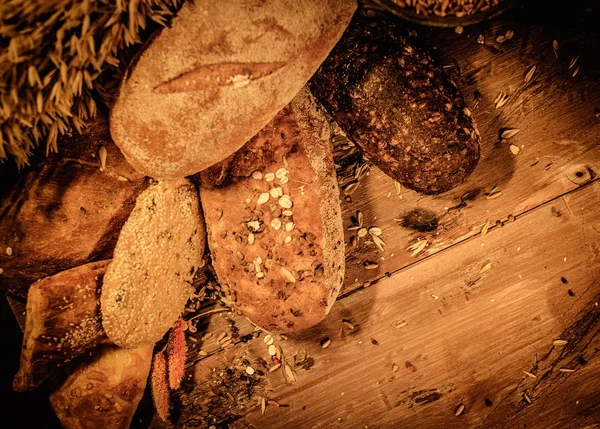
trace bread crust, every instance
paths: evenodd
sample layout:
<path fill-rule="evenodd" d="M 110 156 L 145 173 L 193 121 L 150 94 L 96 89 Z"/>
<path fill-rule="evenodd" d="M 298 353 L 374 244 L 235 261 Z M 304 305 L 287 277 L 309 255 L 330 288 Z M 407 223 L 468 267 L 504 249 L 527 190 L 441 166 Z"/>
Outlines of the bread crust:
<path fill-rule="evenodd" d="M 203 257 L 205 246 L 205 231 L 196 187 L 187 178 L 154 183 L 138 197 L 135 207 L 121 231 L 112 262 L 108 266 L 104 279 L 101 296 L 102 324 L 110 340 L 121 347 L 132 348 L 153 344 L 163 337 L 183 311 L 186 303 L 193 292 L 191 284 L 195 271 L 204 264 Z"/>
<path fill-rule="evenodd" d="M 154 178 L 173 178 L 191 175 L 225 159 L 265 126 L 295 95 L 315 71 L 341 36 L 357 6 L 355 0 L 207 0 L 186 3 L 169 28 L 163 30 L 141 54 L 120 87 L 120 93 L 111 111 L 111 134 L 129 162 L 139 171 Z"/>
<path fill-rule="evenodd" d="M 53 374 L 66 363 L 107 340 L 101 323 L 99 297 L 103 277 L 110 260 L 86 264 L 57 274 L 34 283 L 29 290 L 26 311 L 26 321 L 19 369 L 13 381 L 13 388 L 19 392 L 35 388 Z"/>
<path fill-rule="evenodd" d="M 426 194 L 438 194 L 449 190 L 463 182 L 476 166 L 480 156 L 479 135 L 470 112 L 460 92 L 444 71 L 416 41 L 398 21 L 385 17 L 369 17 L 359 12 L 353 19 L 343 37 L 308 84 L 310 88 L 340 126 L 370 160 L 386 174 L 410 189 Z"/>
<path fill-rule="evenodd" d="M 111 345 L 100 347 L 91 359 L 83 360 L 64 382 L 50 397 L 50 402 L 64 429 L 128 429 L 130 425 L 147 383 L 152 357 L 152 345 L 136 349 L 124 349 Z"/>
<path fill-rule="evenodd" d="M 0 278 L 0 289 L 25 299 L 30 285 L 39 280 L 92 261 L 110 259 L 121 228 L 134 206 L 136 198 L 147 187 L 148 181 L 129 165 L 110 137 L 106 118 L 98 118 L 80 135 L 76 133 L 59 141 L 60 153 L 38 154 L 23 171 L 11 170 L 8 163 L 0 166 L 0 264 L 2 271 Z M 103 147 L 106 151 L 106 163 L 103 169 L 98 151 Z M 11 251 L 9 256 L 5 250 L 10 247 Z"/>
<path fill-rule="evenodd" d="M 333 165 L 332 148 L 329 138 L 329 123 L 319 110 L 307 90 L 302 90 L 295 99 L 240 151 L 225 162 L 202 175 L 201 198 L 207 224 L 209 246 L 215 271 L 233 306 L 257 325 L 270 331 L 293 332 L 313 326 L 325 317 L 338 295 L 344 276 L 344 241 L 338 188 Z M 227 173 L 223 178 L 223 168 Z"/>

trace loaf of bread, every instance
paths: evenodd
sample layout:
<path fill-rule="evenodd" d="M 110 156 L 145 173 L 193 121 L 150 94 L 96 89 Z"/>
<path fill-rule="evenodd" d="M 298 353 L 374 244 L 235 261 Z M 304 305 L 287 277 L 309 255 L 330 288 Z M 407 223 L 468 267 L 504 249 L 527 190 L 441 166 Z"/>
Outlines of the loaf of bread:
<path fill-rule="evenodd" d="M 307 90 L 302 90 L 289 105 L 239 151 L 221 164 L 211 168 L 201 175 L 201 199 L 205 215 L 213 266 L 220 282 L 233 307 L 259 326 L 270 331 L 283 332 L 297 331 L 314 325 L 323 319 L 335 301 L 344 277 L 344 240 L 338 189 L 333 164 L 328 122 L 318 110 L 314 100 Z"/>
<path fill-rule="evenodd" d="M 193 292 L 191 284 L 195 271 L 204 264 L 205 230 L 196 187 L 187 178 L 153 183 L 137 199 L 135 207 L 121 230 L 112 261 L 107 268 L 103 283 L 101 297 L 101 310 L 103 326 L 110 340 L 121 347 L 132 348 L 153 344 L 161 339 L 182 313 L 189 298 Z"/>
<path fill-rule="evenodd" d="M 31 165 L 19 171 L 8 162 L 0 166 L 0 288 L 24 299 L 31 284 L 38 280 L 86 263 L 110 258 L 121 228 L 133 208 L 136 197 L 147 187 L 147 180 L 127 163 L 120 151 L 111 140 L 106 119 L 100 118 L 80 134 L 74 134 L 59 141 L 59 153 L 52 153 L 47 157 L 42 153 L 31 159 Z"/>
<path fill-rule="evenodd" d="M 171 28 L 164 29 L 143 51 L 121 85 L 120 92 L 111 112 L 111 134 L 131 165 L 144 174 L 156 178 L 175 178 L 191 175 L 225 159 L 265 126 L 295 95 L 315 71 L 339 39 L 356 9 L 356 0 L 205 0 L 186 3 L 173 21 Z"/>
<path fill-rule="evenodd" d="M 392 18 L 382 16 L 370 17 L 358 12 L 340 41 L 309 83 L 309 87 L 345 132 L 378 168 L 406 187 L 425 194 L 435 194 L 445 192 L 463 182 L 476 166 L 480 155 L 479 136 L 471 115 L 460 92 L 447 76 L 441 66 L 434 63 L 429 54 L 410 37 L 402 23 Z"/>
<path fill-rule="evenodd" d="M 91 359 L 84 359 L 65 381 L 50 397 L 50 402 L 64 429 L 129 429 L 134 415 L 145 389 L 150 369 L 153 347 L 149 346 L 136 349 L 123 349 L 110 344 L 100 348 Z"/>
<path fill-rule="evenodd" d="M 102 280 L 109 260 L 91 263 L 62 272 L 34 283 L 29 290 L 26 311 L 26 322 L 19 369 L 13 381 L 13 388 L 19 392 L 35 388 L 58 370 L 61 366 L 101 343 L 107 341 L 100 319 L 100 307 L 99 302 Z"/>

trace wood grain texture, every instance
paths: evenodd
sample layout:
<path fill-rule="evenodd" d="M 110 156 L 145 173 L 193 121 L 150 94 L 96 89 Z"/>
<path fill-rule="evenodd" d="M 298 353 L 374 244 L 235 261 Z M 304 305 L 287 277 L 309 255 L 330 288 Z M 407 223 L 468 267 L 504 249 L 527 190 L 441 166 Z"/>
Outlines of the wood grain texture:
<path fill-rule="evenodd" d="M 443 63 L 465 96 L 482 135 L 482 160 L 472 176 L 460 188 L 433 198 L 402 189 L 398 196 L 393 181 L 374 167 L 343 202 L 344 226 L 354 224 L 357 210 L 363 213 L 363 227 L 381 227 L 386 248 L 383 252 L 361 237 L 356 248 L 348 244 L 358 230 L 346 231 L 347 267 L 345 290 L 325 322 L 286 341 L 277 342 L 299 380 L 290 384 L 281 369 L 258 378 L 251 394 L 235 402 L 210 402 L 235 391 L 238 381 L 215 394 L 215 375 L 228 369 L 239 372 L 240 358 L 258 368 L 259 357 L 271 364 L 264 338 L 252 339 L 253 328 L 245 319 L 226 313 L 204 316 L 190 354 L 189 384 L 179 396 L 184 404 L 178 427 L 191 427 L 205 411 L 213 414 L 213 424 L 225 422 L 235 428 L 414 427 L 416 420 L 423 427 L 597 427 L 600 417 L 596 383 L 600 289 L 600 228 L 598 221 L 599 186 L 596 177 L 600 164 L 598 145 L 600 125 L 592 106 L 600 106 L 597 77 L 600 65 L 594 56 L 600 46 L 600 39 L 528 25 L 509 18 L 469 28 L 460 36 L 451 29 L 419 29 L 421 38 L 439 46 L 434 55 Z M 432 213 L 439 226 L 432 231 L 422 232 L 403 227 L 396 220 L 416 208 Z M 223 332 L 230 333 L 232 323 L 237 334 L 246 341 L 224 350 L 215 339 Z M 428 240 L 428 246 L 415 258 L 407 248 L 419 240 Z M 580 55 L 581 69 L 574 78 L 569 67 L 573 52 Z M 264 396 L 289 407 L 268 406 L 262 417 L 259 403 Z M 503 128 L 517 128 L 521 131 L 508 141 L 500 141 L 499 134 Z M 497 110 L 493 101 L 502 90 L 510 95 L 506 104 Z M 512 39 L 499 44 L 494 38 L 510 29 L 515 33 Z M 558 60 L 551 49 L 554 38 L 561 41 Z M 534 64 L 537 68 L 526 86 L 524 77 Z M 485 197 L 494 187 L 503 194 L 496 198 Z M 567 346 L 553 346 L 553 339 L 567 339 Z M 364 262 L 378 262 L 377 269 L 365 270 Z M 461 402 L 466 407 L 462 415 L 453 416 Z M 325 337 L 332 340 L 327 350 L 320 347 Z M 308 370 L 301 369 L 311 357 L 315 364 Z M 510 143 L 521 149 L 516 156 L 510 151 Z M 577 369 L 575 373 L 559 372 L 561 367 Z M 356 329 L 351 330 L 341 320 L 346 318 Z M 484 34 L 484 45 L 477 43 L 477 35 Z M 489 273 L 477 274 L 491 262 Z M 478 103 L 474 96 L 476 89 L 482 95 Z M 481 229 L 487 224 L 487 233 L 482 238 Z"/>
<path fill-rule="evenodd" d="M 289 407 L 268 406 L 263 416 L 257 406 L 233 427 L 260 428 L 322 428 L 336 426 L 347 428 L 376 428 L 411 427 L 417 418 L 422 427 L 474 427 L 581 428 L 597 423 L 600 415 L 597 379 L 600 373 L 597 351 L 600 346 L 600 210 L 600 182 L 596 181 L 583 189 L 539 207 L 519 220 L 480 239 L 472 239 L 421 263 L 408 268 L 370 288 L 359 291 L 338 302 L 327 319 L 315 328 L 293 335 L 287 341 L 275 341 L 283 350 L 284 360 L 295 370 L 297 381 L 291 384 L 281 369 L 260 378 L 264 384 L 259 393 Z M 199 374 L 210 374 L 212 368 L 243 357 L 255 366 L 258 358 L 271 362 L 264 340 L 258 339 L 248 344 L 209 358 L 195 367 L 198 383 L 195 389 L 208 388 Z M 308 371 L 293 364 L 304 348 L 315 363 Z M 455 410 L 462 402 L 466 412 L 454 417 Z M 333 340 L 327 349 L 321 347 L 324 337 Z M 552 345 L 556 339 L 566 340 L 565 346 Z M 479 273 L 487 264 L 492 264 L 488 272 Z M 343 318 L 350 322 L 354 329 L 342 323 Z M 525 376 L 523 370 L 538 377 Z M 571 374 L 560 369 L 574 369 Z M 524 394 L 532 401 L 527 403 Z"/>
<path fill-rule="evenodd" d="M 350 291 L 366 282 L 372 282 L 479 232 L 488 220 L 491 227 L 514 216 L 518 216 L 539 205 L 588 182 L 600 172 L 600 152 L 599 148 L 600 122 L 594 115 L 594 106 L 600 106 L 600 91 L 596 90 L 600 63 L 593 58 L 600 49 L 600 38 L 583 37 L 569 32 L 555 32 L 509 20 L 500 20 L 490 24 L 465 28 L 463 34 L 457 35 L 453 29 L 419 29 L 421 38 L 438 48 L 435 57 L 444 64 L 463 93 L 481 133 L 481 159 L 476 169 L 463 185 L 437 197 L 427 197 L 405 189 L 398 197 L 393 181 L 376 168 L 372 168 L 369 176 L 363 178 L 343 206 L 344 223 L 346 227 L 352 225 L 351 218 L 359 209 L 363 214 L 365 226 L 377 226 L 382 229 L 386 250 L 382 253 L 367 237 L 357 240 L 358 247 L 347 246 L 346 291 Z M 416 208 L 428 210 L 438 221 L 438 227 L 430 232 L 421 232 L 399 226 L 397 220 Z M 419 239 L 428 241 L 427 247 L 415 258 L 407 248 Z M 574 54 L 580 55 L 581 70 L 574 78 L 568 67 Z M 505 128 L 521 129 L 511 140 L 501 141 L 498 133 Z M 507 103 L 499 109 L 494 108 L 494 100 L 502 90 L 509 95 Z M 499 44 L 494 39 L 509 30 L 514 32 L 514 38 Z M 488 199 L 485 195 L 495 187 L 502 193 L 497 199 Z M 554 56 L 552 42 L 554 38 L 560 40 L 559 59 Z M 537 69 L 527 85 L 524 76 L 533 64 Z M 372 270 L 364 270 L 365 261 L 378 262 L 379 268 Z M 520 147 L 519 155 L 512 155 L 510 144 Z M 478 104 L 473 95 L 477 89 L 483 98 Z M 346 231 L 346 244 L 357 231 Z M 485 45 L 477 43 L 478 34 L 484 34 Z"/>

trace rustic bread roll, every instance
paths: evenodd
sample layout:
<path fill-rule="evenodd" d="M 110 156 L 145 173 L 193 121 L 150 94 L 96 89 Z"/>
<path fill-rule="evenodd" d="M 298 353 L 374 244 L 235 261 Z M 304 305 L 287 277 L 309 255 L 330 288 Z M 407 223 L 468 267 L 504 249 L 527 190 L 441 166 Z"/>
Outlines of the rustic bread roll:
<path fill-rule="evenodd" d="M 186 303 L 193 291 L 191 284 L 195 271 L 203 265 L 203 255 L 205 247 L 205 233 L 197 191 L 194 185 L 185 179 L 154 183 L 138 197 L 135 207 L 121 231 L 114 253 L 113 260 L 109 265 L 104 278 L 101 296 L 101 309 L 103 326 L 110 340 L 121 347 L 132 348 L 153 344 L 162 338 L 183 311 Z"/>
<path fill-rule="evenodd" d="M 13 381 L 13 388 L 18 391 L 23 391 L 37 387 L 64 364 L 101 343 L 107 341 L 100 319 L 100 307 L 99 302 L 102 279 L 110 260 L 91 263 L 62 272 L 34 283 L 29 290 L 26 311 L 26 322 L 19 369 Z"/>
<path fill-rule="evenodd" d="M 435 194 L 447 191 L 463 182 L 476 166 L 480 155 L 479 136 L 471 115 L 459 91 L 446 75 L 442 67 L 434 63 L 428 53 L 417 45 L 400 23 L 389 17 L 368 17 L 360 13 L 355 16 L 344 35 L 309 83 L 310 88 L 340 126 L 377 167 L 406 187 L 425 194 Z"/>
<path fill-rule="evenodd" d="M 213 167 L 202 175 L 201 199 L 204 210 L 213 265 L 219 280 L 234 307 L 260 327 L 271 331 L 290 332 L 310 327 L 323 319 L 336 299 L 344 277 L 344 240 L 338 189 L 333 164 L 328 122 L 317 109 L 314 101 L 306 90 L 302 90 L 293 101 L 237 153 L 220 165 Z"/>
<path fill-rule="evenodd" d="M 119 150 L 110 139 L 107 120 L 101 118 L 89 126 L 83 133 L 63 138 L 59 143 L 60 153 L 52 153 L 46 158 L 44 153 L 39 154 L 20 172 L 8 162 L 0 166 L 0 269 L 0 289 L 26 299 L 29 286 L 38 280 L 92 261 L 107 259 L 111 257 L 121 227 L 133 208 L 136 197 L 147 187 L 147 181 L 127 163 Z M 99 154 L 106 150 L 105 167 L 101 169 L 101 160 Z"/>
<path fill-rule="evenodd" d="M 356 0 L 205 0 L 186 3 L 173 21 L 172 27 L 162 31 L 143 52 L 124 81 L 111 113 L 111 134 L 126 158 L 139 171 L 154 178 L 172 178 L 188 176 L 226 158 L 251 138 L 290 101 L 315 71 L 339 39 L 356 8 Z"/>
<path fill-rule="evenodd" d="M 152 346 L 147 346 L 135 349 L 124 349 L 111 345 L 102 347 L 91 362 L 87 360 L 82 361 L 74 372 L 70 374 L 66 380 L 50 397 L 50 402 L 61 423 L 62 429 L 128 429 L 144 392 L 148 377 L 152 358 Z"/>

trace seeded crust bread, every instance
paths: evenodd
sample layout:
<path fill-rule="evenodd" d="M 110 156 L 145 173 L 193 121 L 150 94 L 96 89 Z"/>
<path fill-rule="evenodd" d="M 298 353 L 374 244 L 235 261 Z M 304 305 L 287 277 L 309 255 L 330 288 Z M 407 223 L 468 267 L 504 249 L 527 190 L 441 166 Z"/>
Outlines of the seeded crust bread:
<path fill-rule="evenodd" d="M 225 159 L 265 126 L 295 95 L 315 71 L 341 36 L 356 8 L 356 0 L 203 0 L 186 3 L 173 21 L 171 28 L 164 29 L 144 50 L 123 82 L 117 99 L 111 111 L 111 134 L 129 162 L 139 171 L 154 178 L 173 178 L 191 175 Z"/>
<path fill-rule="evenodd" d="M 147 187 L 147 180 L 129 165 L 110 138 L 107 120 L 100 118 L 80 134 L 76 133 L 59 141 L 59 153 L 52 153 L 46 158 L 45 153 L 38 154 L 20 173 L 8 163 L 0 165 L 0 267 L 3 271 L 0 277 L 0 289 L 24 299 L 31 284 L 38 280 L 89 262 L 111 258 L 121 228 L 133 208 L 136 197 Z M 106 167 L 101 170 L 100 147 L 106 148 Z"/>
<path fill-rule="evenodd" d="M 152 345 L 135 349 L 124 349 L 111 345 L 103 346 L 91 362 L 85 361 L 81 362 L 75 371 L 69 375 L 65 382 L 50 396 L 50 402 L 61 423 L 62 429 L 128 429 L 131 424 L 134 414 L 141 399 L 148 379 L 152 357 Z"/>
<path fill-rule="evenodd" d="M 388 17 L 370 17 L 358 12 L 340 41 L 308 84 L 312 91 L 346 133 L 377 167 L 406 187 L 425 194 L 437 194 L 447 191 L 463 182 L 476 166 L 480 155 L 479 136 L 471 115 L 460 92 L 447 76 L 441 66 L 436 64 L 425 50 L 419 47 L 400 22 Z"/>
<path fill-rule="evenodd" d="M 221 164 L 213 167 L 202 174 L 201 199 L 207 224 L 208 242 L 215 271 L 233 306 L 257 325 L 270 331 L 293 332 L 315 325 L 324 318 L 335 301 L 344 277 L 344 242 L 339 195 L 333 164 L 328 122 L 317 109 L 314 101 L 307 90 L 302 90 L 293 101 L 239 151 Z"/>
<path fill-rule="evenodd" d="M 103 326 L 109 338 L 117 345 L 127 348 L 135 348 L 156 343 L 175 322 L 183 311 L 186 303 L 193 291 L 191 283 L 195 271 L 203 265 L 203 255 L 205 247 L 205 231 L 196 187 L 187 178 L 154 183 L 138 197 L 135 207 L 122 229 L 110 264 L 105 275 L 101 295 L 101 309 Z"/>
<path fill-rule="evenodd" d="M 102 281 L 109 260 L 91 263 L 48 277 L 33 284 L 29 290 L 26 311 L 26 322 L 19 369 L 13 381 L 13 388 L 19 392 L 35 388 L 57 371 L 59 367 L 108 339 L 101 326 L 99 300 Z"/>

